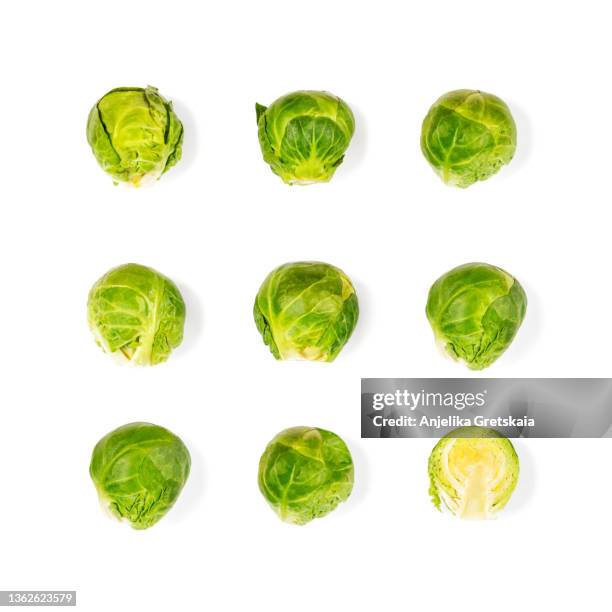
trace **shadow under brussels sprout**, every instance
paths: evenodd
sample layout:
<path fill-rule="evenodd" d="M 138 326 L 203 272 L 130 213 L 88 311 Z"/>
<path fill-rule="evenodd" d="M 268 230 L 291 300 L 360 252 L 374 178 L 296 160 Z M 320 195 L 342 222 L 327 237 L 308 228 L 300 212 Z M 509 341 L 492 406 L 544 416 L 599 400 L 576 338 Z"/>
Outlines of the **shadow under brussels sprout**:
<path fill-rule="evenodd" d="M 355 290 L 359 305 L 359 318 L 350 338 L 342 350 L 342 356 L 358 354 L 360 350 L 363 350 L 366 336 L 372 327 L 371 315 L 372 298 L 367 285 L 361 282 L 361 280 L 351 275 L 351 281 Z"/>
<path fill-rule="evenodd" d="M 200 154 L 200 141 L 197 121 L 188 106 L 180 100 L 172 98 L 172 102 L 174 110 L 179 117 L 183 125 L 184 132 L 181 158 L 177 164 L 173 167 L 171 172 L 166 173 L 163 177 L 163 182 L 170 182 L 170 180 L 182 179 L 184 174 L 191 171 L 192 167 Z"/>
<path fill-rule="evenodd" d="M 500 181 L 507 180 L 514 180 L 515 175 L 521 172 L 528 163 L 532 156 L 534 147 L 534 134 L 533 125 L 529 117 L 524 110 L 522 106 L 518 105 L 512 100 L 508 100 L 508 104 L 511 109 L 517 129 L 517 147 L 512 161 L 508 164 L 496 175 Z"/>
<path fill-rule="evenodd" d="M 191 467 L 189 477 L 176 503 L 160 523 L 169 525 L 181 523 L 185 518 L 193 515 L 201 506 L 206 489 L 206 484 L 209 480 L 205 462 L 203 456 L 197 446 L 193 444 L 191 439 L 183 436 L 182 438 L 189 451 L 191 458 Z"/>
<path fill-rule="evenodd" d="M 343 437 L 351 453 L 353 459 L 354 471 L 354 482 L 351 494 L 346 503 L 340 505 L 336 511 L 340 517 L 343 514 L 351 512 L 366 499 L 371 487 L 371 475 L 369 463 L 366 454 L 360 445 L 361 438 Z"/>
<path fill-rule="evenodd" d="M 182 343 L 175 351 L 174 357 L 180 358 L 181 355 L 186 355 L 194 350 L 201 338 L 205 325 L 205 319 L 202 304 L 200 298 L 191 288 L 181 281 L 177 281 L 176 284 L 183 297 L 186 307 L 185 325 Z"/>
<path fill-rule="evenodd" d="M 533 354 L 539 342 L 545 324 L 540 297 L 537 292 L 536 288 L 522 278 L 520 282 L 529 299 L 528 310 L 522 324 L 520 329 L 509 348 L 505 351 L 500 360 L 494 363 L 487 369 L 480 371 L 483 376 L 491 375 L 492 371 L 501 364 L 511 367 L 519 367 L 524 359 Z M 473 375 L 477 371 L 471 371 Z"/>
<path fill-rule="evenodd" d="M 354 179 L 350 175 L 362 166 L 367 154 L 368 137 L 366 124 L 364 116 L 360 110 L 351 101 L 350 106 L 355 119 L 355 131 L 352 138 L 341 165 L 334 176 L 334 182 L 340 182 L 345 176 Z"/>
<path fill-rule="evenodd" d="M 502 511 L 503 516 L 509 516 L 524 509 L 532 500 L 535 494 L 537 477 L 537 469 L 535 460 L 530 447 L 527 441 L 519 438 L 511 440 L 514 446 L 520 462 L 520 473 L 517 485 L 507 505 Z"/>

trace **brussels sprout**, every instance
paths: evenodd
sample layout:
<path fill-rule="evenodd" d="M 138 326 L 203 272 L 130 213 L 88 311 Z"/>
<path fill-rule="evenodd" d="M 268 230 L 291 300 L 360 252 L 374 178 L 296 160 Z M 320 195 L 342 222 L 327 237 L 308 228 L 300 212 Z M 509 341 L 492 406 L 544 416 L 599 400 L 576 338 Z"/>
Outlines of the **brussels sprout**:
<path fill-rule="evenodd" d="M 88 301 L 88 322 L 97 342 L 105 352 L 113 354 L 121 361 L 126 361 L 136 365 L 155 365 L 167 360 L 172 350 L 179 346 L 182 340 L 185 318 L 185 305 L 178 289 L 171 280 L 150 268 L 136 264 L 126 264 L 112 269 L 97 281 L 90 291 Z"/>
<path fill-rule="evenodd" d="M 331 265 L 318 262 L 298 262 L 283 264 L 271 272 L 262 284 L 256 297 L 253 311 L 256 326 L 270 350 L 277 360 L 297 359 L 330 362 L 334 360 L 352 334 L 358 320 L 358 301 L 350 280 L 342 271 Z"/>
<path fill-rule="evenodd" d="M 460 428 L 452 431 L 440 439 L 432 451 L 429 460 L 430 497 L 437 509 L 441 510 L 443 505 L 455 516 L 468 519 L 482 519 L 493 518 L 508 502 L 517 484 L 519 473 L 519 459 L 511 442 L 504 436 L 495 430 L 472 426 Z"/>
<path fill-rule="evenodd" d="M 96 103 L 90 112 L 87 124 L 87 139 L 100 166 L 113 178 L 114 182 L 125 182 L 138 186 L 144 178 L 157 179 L 180 160 L 183 137 L 183 126 L 172 108 L 172 104 L 160 95 L 156 88 L 149 86 L 145 88 L 122 87 L 111 90 Z"/>
<path fill-rule="evenodd" d="M 454 359 L 464 361 L 470 369 L 481 370 L 492 364 L 509 346 L 523 321 L 526 312 L 527 296 L 518 281 L 502 269 L 483 263 L 469 263 L 453 269 L 439 278 L 430 289 L 426 309 L 426 313 L 439 345 Z"/>
<path fill-rule="evenodd" d="M 323 517 L 332 511 L 342 502 L 346 501 L 351 494 L 354 478 L 354 469 L 351 455 L 348 448 L 341 438 L 333 433 L 319 428 L 303 427 L 294 427 L 280 432 L 268 445 L 259 462 L 258 483 L 263 496 L 283 521 L 301 526 L 316 518 Z"/>
<path fill-rule="evenodd" d="M 423 122 L 421 137 L 421 149 L 426 159 L 446 184 L 464 188 L 478 181 L 487 179 L 512 160 L 516 147 L 516 127 L 508 106 L 496 96 L 475 90 L 457 90 L 445 94 L 433 104 Z"/>
<path fill-rule="evenodd" d="M 264 159 L 284 182 L 290 184 L 307 184 L 330 181 L 337 167 L 341 164 L 354 132 L 354 117 L 348 105 L 339 98 L 327 92 L 313 91 L 298 91 L 279 98 L 268 107 L 256 104 L 259 140 Z"/>
<path fill-rule="evenodd" d="M 95 446 L 90 463 L 90 474 L 98 492 L 101 504 L 115 518 L 129 522 L 134 529 L 146 529 L 158 522 L 173 506 L 189 476 L 191 461 L 189 452 L 181 440 L 169 431 L 159 426 L 147 423 L 131 423 L 114 430 L 102 438 Z"/>

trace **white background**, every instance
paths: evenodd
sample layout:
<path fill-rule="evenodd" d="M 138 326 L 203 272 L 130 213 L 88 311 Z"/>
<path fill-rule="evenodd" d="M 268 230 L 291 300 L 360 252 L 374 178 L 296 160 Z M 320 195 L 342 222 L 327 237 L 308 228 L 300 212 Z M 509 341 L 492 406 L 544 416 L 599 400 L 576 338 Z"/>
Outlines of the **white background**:
<path fill-rule="evenodd" d="M 596 558 L 610 549 L 610 440 L 517 441 L 523 475 L 512 502 L 496 522 L 462 522 L 436 512 L 428 499 L 426 465 L 433 440 L 360 440 L 359 377 L 548 376 L 610 376 L 610 144 L 612 140 L 609 25 L 604 2 L 455 2 L 323 1 L 105 2 L 16 2 L 4 7 L 2 22 L 0 253 L 2 264 L 0 426 L 0 589 L 76 589 L 82 610 L 409 610 L 609 609 L 609 563 Z M 319 259 L 340 266 L 355 281 L 362 314 L 353 337 L 334 364 L 276 363 L 256 332 L 250 309 L 260 282 L 275 265 L 298 259 Z M 521 281 L 529 296 L 527 318 L 510 350 L 484 374 L 472 373 L 438 354 L 423 309 L 430 284 L 450 268 L 475 259 L 502 266 Z M 103 516 L 87 471 L 95 441 L 116 426 L 144 419 L 167 427 L 182 437 L 193 454 L 192 474 L 175 508 L 154 528 L 140 533 Z M 131 261 L 150 265 L 176 280 L 189 307 L 185 342 L 166 364 L 146 370 L 118 366 L 95 346 L 86 325 L 85 304 L 89 288 L 108 268 Z M 183 160 L 154 186 L 137 190 L 118 187 L 97 166 L 84 137 L 89 107 L 113 86 L 148 84 L 173 100 L 186 129 Z M 257 462 L 267 442 L 283 427 L 306 424 L 339 432 L 354 452 L 357 485 L 349 502 L 328 517 L 300 528 L 281 523 L 260 496 L 256 482 Z M 255 102 L 267 104 L 288 91 L 307 88 L 328 90 L 344 98 L 355 112 L 358 127 L 345 161 L 330 184 L 302 188 L 285 186 L 262 161 L 256 134 Z M 489 181 L 464 190 L 446 188 L 424 161 L 419 148 L 420 123 L 433 100 L 455 88 L 477 88 L 497 94 L 511 105 L 520 140 L 514 162 Z"/>

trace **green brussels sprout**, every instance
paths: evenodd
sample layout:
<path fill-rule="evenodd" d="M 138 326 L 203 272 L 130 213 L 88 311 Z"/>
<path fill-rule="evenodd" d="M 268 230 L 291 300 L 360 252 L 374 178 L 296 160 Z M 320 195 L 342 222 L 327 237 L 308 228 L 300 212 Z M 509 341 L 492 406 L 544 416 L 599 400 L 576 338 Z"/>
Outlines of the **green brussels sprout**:
<path fill-rule="evenodd" d="M 322 517 L 333 511 L 340 503 L 347 500 L 351 493 L 354 479 L 354 471 L 352 459 L 349 449 L 340 437 L 333 433 L 319 428 L 303 427 L 294 427 L 280 432 L 267 446 L 259 462 L 258 480 L 260 491 L 273 509 L 283 521 L 298 525 L 304 525 L 313 519 Z"/>
<path fill-rule="evenodd" d="M 256 103 L 256 110 L 259 140 L 264 159 L 270 166 L 273 172 L 282 178 L 286 184 L 307 184 L 330 181 L 337 167 L 341 164 L 354 132 L 354 117 L 348 105 L 339 98 L 327 92 L 315 91 L 297 91 L 279 98 L 268 107 Z"/>
<path fill-rule="evenodd" d="M 455 429 L 438 441 L 429 458 L 430 497 L 437 509 L 442 511 L 442 505 L 457 517 L 468 519 L 484 519 L 493 518 L 507 504 L 518 482 L 519 470 L 519 459 L 511 442 L 504 436 L 495 430 L 472 426 Z"/>
<path fill-rule="evenodd" d="M 527 297 L 519 282 L 504 270 L 485 263 L 469 263 L 453 269 L 440 277 L 431 287 L 427 302 L 426 313 L 437 340 L 442 349 L 455 360 L 462 360 L 471 370 L 481 370 L 491 365 L 508 348 L 516 334 L 525 316 L 527 303 Z"/>
<path fill-rule="evenodd" d="M 145 178 L 155 180 L 180 160 L 183 138 L 183 125 L 172 108 L 172 103 L 161 96 L 156 88 L 149 86 L 145 88 L 122 87 L 111 90 L 96 103 L 90 112 L 87 123 L 87 140 L 99 164 L 113 179 L 115 183 L 123 182 L 138 186 Z"/>
<path fill-rule="evenodd" d="M 170 279 L 150 268 L 136 264 L 126 264 L 112 269 L 99 279 L 90 290 L 87 308 L 89 326 L 97 342 L 105 352 L 109 353 L 121 360 L 137 365 L 155 365 L 167 360 L 173 350 L 182 342 L 185 319 L 185 305 L 179 290 Z"/>
<path fill-rule="evenodd" d="M 456 90 L 448 93 L 439 98 L 430 109 L 422 124 L 421 147 L 424 156 L 446 184 L 465 188 L 480 180 L 486 180 L 511 161 L 516 150 L 516 126 L 508 106 L 496 96 L 475 90 Z"/>
<path fill-rule="evenodd" d="M 102 506 L 113 516 L 120 520 L 128 522 L 135 529 L 148 529 L 166 515 L 177 499 L 189 476 L 191 461 L 188 449 L 178 437 L 163 427 L 147 423 L 131 423 L 118 428 L 103 437 L 94 448 L 90 465 L 90 475 L 96 487 Z"/>
<path fill-rule="evenodd" d="M 296 262 L 282 265 L 271 272 L 263 282 L 256 297 L 253 312 L 256 325 L 271 353 L 279 360 L 296 359 L 329 362 L 334 360 L 348 340 L 356 325 L 359 312 L 356 294 L 349 278 L 339 269 L 329 264 L 318 262 Z"/>

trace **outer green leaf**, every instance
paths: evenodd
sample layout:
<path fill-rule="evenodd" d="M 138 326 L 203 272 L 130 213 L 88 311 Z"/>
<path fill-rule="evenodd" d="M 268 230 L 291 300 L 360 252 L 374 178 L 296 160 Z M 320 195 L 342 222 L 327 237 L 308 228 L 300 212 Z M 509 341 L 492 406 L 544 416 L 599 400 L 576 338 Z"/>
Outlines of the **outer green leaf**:
<path fill-rule="evenodd" d="M 334 360 L 350 337 L 356 325 L 359 312 L 357 298 L 352 284 L 347 276 L 336 267 L 320 262 L 296 262 L 282 265 L 271 272 L 262 284 L 256 298 L 253 311 L 257 328 L 276 359 L 299 359 L 330 362 Z"/>
<path fill-rule="evenodd" d="M 506 104 L 496 96 L 475 90 L 456 90 L 448 93 L 439 98 L 430 109 L 423 122 L 421 137 L 421 149 L 426 159 L 446 184 L 465 188 L 477 181 L 487 179 L 512 160 L 516 147 L 516 126 L 510 111 Z"/>
<path fill-rule="evenodd" d="M 508 502 L 518 482 L 519 470 L 519 459 L 511 442 L 504 436 L 495 430 L 471 426 L 454 430 L 442 438 L 432 450 L 429 460 L 430 495 L 433 503 L 440 510 L 444 507 L 459 518 L 478 519 L 493 518 Z"/>
<path fill-rule="evenodd" d="M 136 264 L 127 264 L 112 269 L 97 281 L 90 291 L 88 301 L 88 322 L 96 340 L 104 351 L 137 365 L 155 365 L 167 360 L 172 350 L 179 346 L 182 340 L 185 318 L 185 305 L 179 290 L 170 279 L 150 268 Z"/>
<path fill-rule="evenodd" d="M 118 182 L 128 182 L 137 186 L 146 178 L 157 179 L 180 160 L 183 137 L 183 126 L 172 108 L 172 104 L 160 95 L 157 89 L 151 86 L 144 88 L 121 87 L 111 90 L 96 103 L 90 112 L 87 124 L 87 139 L 100 166 Z"/>
<path fill-rule="evenodd" d="M 179 438 L 164 428 L 146 423 L 130 423 L 109 433 L 96 444 L 91 459 L 90 474 L 98 492 L 102 505 L 116 518 L 127 521 L 134 529 L 145 529 L 155 524 L 168 512 L 175 502 L 188 478 L 191 462 L 188 450 Z"/>
<path fill-rule="evenodd" d="M 470 369 L 478 370 L 488 367 L 507 349 L 518 331 L 526 313 L 527 297 L 519 282 L 502 269 L 483 263 L 470 263 L 458 267 L 440 277 L 430 289 L 426 309 L 427 316 L 439 344 L 452 358 L 464 361 Z"/>
<path fill-rule="evenodd" d="M 334 510 L 340 503 L 347 500 L 352 491 L 354 476 L 352 457 L 345 443 L 336 434 L 319 428 L 301 427 L 294 427 L 279 433 L 268 445 L 260 460 L 258 477 L 259 487 L 264 497 L 283 521 L 299 525 L 303 525 L 315 518 L 322 517 Z"/>
<path fill-rule="evenodd" d="M 259 123 L 259 121 L 260 117 L 264 114 L 267 109 L 268 108 L 258 103 L 256 103 L 256 115 L 257 123 Z"/>
<path fill-rule="evenodd" d="M 348 105 L 339 98 L 326 92 L 314 91 L 298 91 L 281 97 L 268 107 L 256 104 L 259 140 L 264 159 L 271 167 L 273 171 L 289 184 L 304 184 L 329 181 L 342 161 L 354 132 L 354 117 Z"/>

